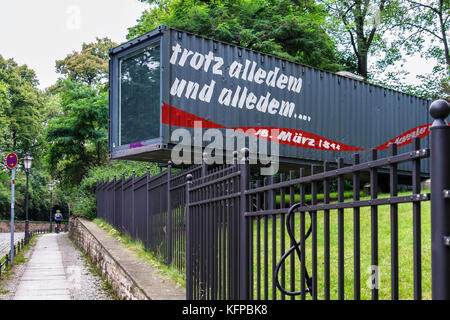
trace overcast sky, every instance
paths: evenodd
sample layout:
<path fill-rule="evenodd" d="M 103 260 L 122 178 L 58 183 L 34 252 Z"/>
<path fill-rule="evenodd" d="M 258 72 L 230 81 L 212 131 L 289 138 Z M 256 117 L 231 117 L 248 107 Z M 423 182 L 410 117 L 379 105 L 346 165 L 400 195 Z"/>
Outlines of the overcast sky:
<path fill-rule="evenodd" d="M 26 64 L 37 73 L 41 90 L 57 82 L 58 75 L 55 71 L 55 61 L 62 59 L 74 50 L 79 51 L 83 42 L 94 42 L 96 37 L 108 37 L 117 43 L 124 42 L 128 27 L 134 26 L 141 13 L 149 6 L 135 0 L 9 0 L 2 1 L 0 15 L 0 54 L 5 58 L 12 58 L 20 64 Z M 418 83 L 414 79 L 416 74 L 421 74 L 431 71 L 432 64 L 421 59 L 408 58 L 409 62 L 403 68 L 412 73 L 408 78 L 411 83 Z"/>
<path fill-rule="evenodd" d="M 54 84 L 58 77 L 55 71 L 55 61 L 61 59 L 74 50 L 79 51 L 83 42 L 94 42 L 96 37 L 108 37 L 117 43 L 125 42 L 128 28 L 136 24 L 136 21 L 147 6 L 136 0 L 11 0 L 1 2 L 0 19 L 0 54 L 5 58 L 12 58 L 20 64 L 25 64 L 36 71 L 42 89 Z"/>

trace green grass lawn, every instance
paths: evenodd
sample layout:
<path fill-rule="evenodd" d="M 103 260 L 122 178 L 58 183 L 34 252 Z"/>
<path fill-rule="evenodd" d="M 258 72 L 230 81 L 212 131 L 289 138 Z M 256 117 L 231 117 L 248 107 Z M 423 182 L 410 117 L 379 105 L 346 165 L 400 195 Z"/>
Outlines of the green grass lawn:
<path fill-rule="evenodd" d="M 349 190 L 345 190 L 347 191 L 344 191 L 344 199 L 348 199 L 353 197 L 353 191 Z M 330 201 L 337 200 L 338 196 L 338 192 L 330 192 Z M 317 199 L 319 202 L 324 200 L 324 193 L 320 193 L 322 194 L 317 194 Z M 312 198 L 311 194 L 306 194 L 304 199 L 308 202 L 310 202 Z M 300 200 L 300 194 L 295 194 L 294 197 L 294 202 L 299 202 Z M 288 194 L 286 195 L 285 196 L 285 203 L 288 204 L 290 203 L 290 195 Z M 276 201 L 277 205 L 279 205 L 281 201 L 281 197 L 280 195 L 276 195 Z M 362 197 L 367 196 L 362 190 L 360 194 L 361 199 Z"/>
<path fill-rule="evenodd" d="M 413 236 L 412 203 L 398 205 L 398 216 L 399 278 L 399 293 L 400 299 L 414 299 L 413 262 Z M 390 206 L 378 206 L 378 224 L 379 268 L 380 277 L 379 294 L 379 299 L 391 299 L 391 245 Z M 370 267 L 371 263 L 371 216 L 370 207 L 360 209 L 361 287 L 361 299 L 371 299 L 371 290 L 369 286 L 371 279 Z M 421 204 L 422 284 L 423 299 L 431 299 L 431 264 L 430 201 Z M 354 254 L 353 241 L 353 209 L 345 209 L 344 214 L 344 241 L 345 299 L 353 299 L 353 285 L 354 281 L 353 258 Z M 330 213 L 330 277 L 331 299 L 338 299 L 338 211 L 333 209 Z M 268 270 L 264 270 L 264 219 L 260 219 L 261 231 L 261 298 L 264 298 L 264 275 L 267 271 L 268 279 L 269 299 L 272 299 L 272 220 L 270 216 L 267 222 L 268 232 Z M 317 212 L 317 218 L 318 288 L 318 299 L 324 299 L 324 212 Z M 253 277 L 254 287 L 254 297 L 257 298 L 257 275 L 256 271 L 257 263 L 257 224 L 256 219 L 253 223 L 254 247 L 253 253 L 254 265 L 254 273 Z M 281 255 L 281 228 L 285 228 L 278 216 L 276 223 L 276 263 Z M 311 276 L 311 237 L 306 240 L 306 265 Z M 300 262 L 295 258 L 295 278 L 296 290 L 300 290 Z M 290 289 L 290 257 L 287 257 L 285 267 L 287 289 Z M 295 219 L 296 240 L 300 239 L 300 221 L 298 212 Z M 290 247 L 290 240 L 286 231 L 285 233 L 285 251 Z M 310 222 L 309 214 L 306 214 L 306 228 L 308 229 Z M 277 299 L 281 299 L 280 293 L 277 289 Z M 406 195 L 412 193 L 404 192 L 399 195 Z M 380 195 L 379 197 L 386 197 L 389 195 Z M 307 299 L 312 299 L 308 294 Z M 298 295 L 295 299 L 301 299 Z"/>

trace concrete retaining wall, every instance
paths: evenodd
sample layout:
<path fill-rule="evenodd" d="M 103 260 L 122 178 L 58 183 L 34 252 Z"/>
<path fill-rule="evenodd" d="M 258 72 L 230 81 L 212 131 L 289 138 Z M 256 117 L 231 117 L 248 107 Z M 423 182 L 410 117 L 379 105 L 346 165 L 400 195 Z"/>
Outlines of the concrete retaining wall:
<path fill-rule="evenodd" d="M 131 276 L 104 246 L 89 230 L 84 224 L 82 219 L 76 218 L 70 220 L 69 230 L 71 239 L 90 257 L 92 261 L 100 270 L 102 274 L 112 286 L 117 296 L 123 300 L 150 300 L 150 297 L 145 293 Z"/>

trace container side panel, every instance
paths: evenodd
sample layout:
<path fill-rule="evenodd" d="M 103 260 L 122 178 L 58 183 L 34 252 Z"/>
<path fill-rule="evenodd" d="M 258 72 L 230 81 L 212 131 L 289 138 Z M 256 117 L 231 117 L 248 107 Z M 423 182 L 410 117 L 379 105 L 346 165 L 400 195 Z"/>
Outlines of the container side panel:
<path fill-rule="evenodd" d="M 377 148 L 381 157 L 388 155 L 389 142 L 399 144 L 399 152 L 410 151 L 412 138 L 417 136 L 422 137 L 422 147 L 428 147 L 429 126 L 431 121 L 427 112 L 429 101 L 346 77 L 293 63 L 257 52 L 167 28 L 162 28 L 160 62 L 158 66 L 159 90 L 148 90 L 144 83 L 129 95 L 138 104 L 142 104 L 145 113 L 149 104 L 159 103 L 159 113 L 148 113 L 148 117 L 133 114 L 136 125 L 131 127 L 134 135 L 124 142 L 131 144 L 156 136 L 158 129 L 163 149 L 169 150 L 181 140 L 171 140 L 173 134 L 180 136 L 179 128 L 188 133 L 189 143 L 205 147 L 214 142 L 213 146 L 232 151 L 238 148 L 235 141 L 216 139 L 218 132 L 223 133 L 242 130 L 260 144 L 247 142 L 251 149 L 257 145 L 260 152 L 265 151 L 264 145 L 268 141 L 279 148 L 280 161 L 289 163 L 334 162 L 339 157 L 343 157 L 346 163 L 352 163 L 352 153 L 361 152 L 361 161 L 369 161 L 369 149 Z M 120 147 L 111 151 L 121 151 L 116 158 L 131 156 L 136 160 L 155 159 L 148 154 L 161 150 L 160 146 L 151 149 L 148 144 L 142 143 L 142 157 L 138 148 L 131 153 Z M 142 43 L 126 54 L 134 57 L 146 47 Z M 112 111 L 112 130 L 117 130 L 121 120 Z M 112 80 L 112 99 L 121 100 L 120 93 Z M 119 77 L 120 64 L 113 63 L 112 77 Z M 428 162 L 423 161 L 422 172 L 429 172 Z M 400 170 L 411 170 L 410 165 L 403 165 Z M 160 118 L 162 128 L 152 122 Z M 196 125 L 201 125 L 202 130 L 193 130 Z M 116 56 L 123 53 L 119 50 L 115 50 Z M 113 142 L 118 139 L 113 135 Z"/>
<path fill-rule="evenodd" d="M 287 159 L 302 159 L 316 161 L 334 161 L 338 157 L 344 157 L 347 163 L 351 163 L 351 156 L 354 151 L 361 150 L 363 158 L 368 158 L 367 151 L 378 146 L 381 155 L 387 155 L 388 151 L 383 145 L 417 127 L 428 124 L 427 111 L 423 108 L 424 100 L 348 78 L 292 63 L 256 52 L 206 39 L 177 31 L 171 30 L 169 34 L 170 38 L 169 59 L 170 59 L 169 98 L 164 103 L 170 106 L 164 126 L 170 126 L 171 131 L 181 127 L 190 130 L 192 137 L 194 123 L 188 124 L 179 117 L 193 115 L 192 120 L 203 121 L 203 132 L 209 128 L 219 129 L 224 133 L 225 129 L 250 128 L 257 130 L 275 128 L 289 136 L 282 142 L 279 136 L 271 138 L 279 143 L 280 157 Z M 413 135 L 409 135 L 405 140 L 411 140 Z M 203 146 L 208 145 L 209 141 L 203 141 Z"/>

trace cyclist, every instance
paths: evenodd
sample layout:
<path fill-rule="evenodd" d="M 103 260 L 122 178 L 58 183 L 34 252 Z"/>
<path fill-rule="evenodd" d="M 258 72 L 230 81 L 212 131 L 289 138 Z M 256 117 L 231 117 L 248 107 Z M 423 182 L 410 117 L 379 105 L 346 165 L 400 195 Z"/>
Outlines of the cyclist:
<path fill-rule="evenodd" d="M 55 214 L 54 219 L 55 220 L 59 233 L 61 230 L 61 224 L 63 216 L 62 215 L 60 211 L 61 210 L 57 210 Z"/>

